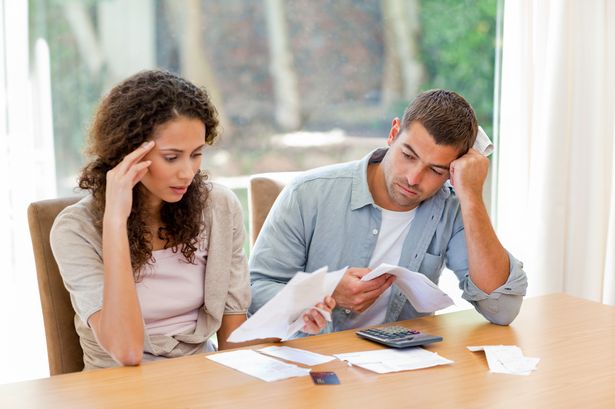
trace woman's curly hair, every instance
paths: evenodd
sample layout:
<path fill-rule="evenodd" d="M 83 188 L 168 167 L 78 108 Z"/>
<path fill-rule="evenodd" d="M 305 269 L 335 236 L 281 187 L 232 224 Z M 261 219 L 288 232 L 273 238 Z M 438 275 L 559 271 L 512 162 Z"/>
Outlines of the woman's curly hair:
<path fill-rule="evenodd" d="M 80 188 L 90 190 L 93 197 L 92 209 L 96 219 L 96 224 L 101 232 L 105 206 L 106 174 L 122 161 L 124 157 L 145 142 L 151 139 L 157 127 L 179 117 L 201 120 L 206 127 L 205 143 L 212 145 L 217 135 L 218 115 L 206 91 L 172 73 L 159 70 L 150 70 L 137 73 L 115 86 L 103 99 L 96 112 L 90 129 L 88 146 L 86 151 L 93 159 L 82 170 L 78 182 Z M 174 203 L 162 202 L 161 218 L 164 229 L 158 232 L 159 237 L 166 241 L 165 247 L 181 252 L 188 262 L 194 263 L 199 237 L 204 227 L 203 212 L 210 187 L 206 184 L 207 175 L 199 170 L 181 201 Z M 152 235 L 148 228 L 142 194 L 138 184 L 133 191 L 133 203 L 127 226 L 131 260 L 135 280 L 140 280 L 140 269 L 152 261 Z"/>

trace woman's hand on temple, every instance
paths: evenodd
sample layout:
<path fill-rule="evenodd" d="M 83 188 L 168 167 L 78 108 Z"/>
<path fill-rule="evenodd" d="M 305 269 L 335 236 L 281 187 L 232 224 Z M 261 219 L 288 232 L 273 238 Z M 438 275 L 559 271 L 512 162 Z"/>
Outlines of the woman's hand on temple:
<path fill-rule="evenodd" d="M 150 160 L 140 161 L 155 145 L 155 141 L 148 141 L 132 152 L 124 157 L 122 161 L 107 173 L 106 178 L 107 183 L 106 188 L 105 212 L 121 219 L 118 220 L 127 220 L 132 208 L 132 202 L 133 188 L 146 174 L 151 163 Z"/>

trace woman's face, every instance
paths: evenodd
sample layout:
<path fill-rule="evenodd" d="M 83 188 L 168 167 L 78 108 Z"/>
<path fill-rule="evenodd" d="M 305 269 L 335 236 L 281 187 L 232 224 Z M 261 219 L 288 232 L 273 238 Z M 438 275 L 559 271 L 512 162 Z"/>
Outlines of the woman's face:
<path fill-rule="evenodd" d="M 180 201 L 186 192 L 195 175 L 200 169 L 206 131 L 205 126 L 201 120 L 181 116 L 156 127 L 152 138 L 156 144 L 142 160 L 151 160 L 151 164 L 141 182 L 145 189 L 146 196 L 152 208 L 160 207 L 162 201 L 171 203 Z"/>

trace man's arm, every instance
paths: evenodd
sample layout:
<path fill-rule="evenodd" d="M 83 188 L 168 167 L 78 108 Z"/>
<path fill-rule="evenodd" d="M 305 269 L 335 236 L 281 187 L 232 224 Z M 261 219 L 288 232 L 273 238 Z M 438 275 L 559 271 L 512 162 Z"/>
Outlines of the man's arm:
<path fill-rule="evenodd" d="M 508 325 L 517 316 L 527 284 L 527 280 L 521 264 L 508 253 L 501 244 L 493 228 L 482 198 L 482 189 L 487 176 L 489 160 L 472 149 L 468 153 L 451 164 L 451 180 L 460 204 L 463 223 L 463 230 L 454 235 L 449 246 L 449 252 L 456 252 L 463 245 L 467 250 L 467 269 L 469 277 L 460 277 L 464 282 L 464 298 L 473 303 L 479 312 L 491 322 L 502 325 Z M 458 255 L 452 255 L 451 266 L 457 272 L 459 268 Z M 463 237 L 458 236 L 463 232 Z"/>
<path fill-rule="evenodd" d="M 483 186 L 487 176 L 489 162 L 487 158 L 479 154 L 472 148 L 468 153 L 451 164 L 451 182 L 455 188 L 456 193 L 460 203 L 465 233 L 470 276 L 478 288 L 488 294 L 501 286 L 507 281 L 509 274 L 509 259 L 506 251 L 500 242 L 493 228 L 482 198 Z"/>
<path fill-rule="evenodd" d="M 307 254 L 307 246 L 305 229 L 301 207 L 293 184 L 285 187 L 276 200 L 267 217 L 252 250 L 249 263 L 252 298 L 250 312 L 254 313 L 282 289 L 285 284 L 298 272 L 305 269 Z"/>
<path fill-rule="evenodd" d="M 298 188 L 289 185 L 282 192 L 274 204 L 265 222 L 252 251 L 249 264 L 250 268 L 252 295 L 251 313 L 255 312 L 280 291 L 285 284 L 299 271 L 305 271 L 308 260 L 309 246 L 314 234 L 314 220 L 317 216 L 315 206 L 310 206 L 305 203 Z M 395 277 L 387 274 L 367 282 L 360 281 L 361 277 L 367 273 L 368 269 L 350 267 L 338 285 L 333 295 L 338 307 L 358 312 L 365 311 L 394 281 Z M 325 240 L 336 240 L 340 237 L 326 237 Z M 326 266 L 330 260 L 320 260 Z"/>

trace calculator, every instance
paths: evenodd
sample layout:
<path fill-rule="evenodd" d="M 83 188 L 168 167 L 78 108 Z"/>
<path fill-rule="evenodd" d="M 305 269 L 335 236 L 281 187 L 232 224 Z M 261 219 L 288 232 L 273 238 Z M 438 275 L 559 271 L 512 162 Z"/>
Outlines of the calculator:
<path fill-rule="evenodd" d="M 376 327 L 359 330 L 356 333 L 359 337 L 385 345 L 390 347 L 399 348 L 418 346 L 442 341 L 443 337 L 428 334 L 412 329 L 399 326 L 389 326 L 385 327 Z"/>

